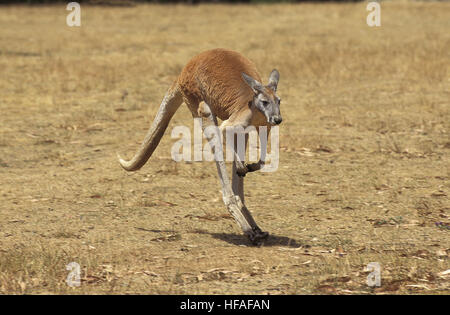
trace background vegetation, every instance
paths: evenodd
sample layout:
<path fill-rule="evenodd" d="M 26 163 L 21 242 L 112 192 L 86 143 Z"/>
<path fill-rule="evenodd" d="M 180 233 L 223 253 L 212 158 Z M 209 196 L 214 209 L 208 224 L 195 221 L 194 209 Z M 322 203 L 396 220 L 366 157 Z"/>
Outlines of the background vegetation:
<path fill-rule="evenodd" d="M 380 27 L 367 27 L 365 3 L 328 4 L 222 5 L 140 5 L 125 8 L 92 6 L 82 7 L 81 27 L 67 27 L 65 6 L 7 6 L 0 9 L 0 293 L 121 293 L 323 294 L 450 293 L 449 269 L 450 237 L 450 110 L 449 101 L 450 3 L 383 2 Z M 118 164 L 116 153 L 128 158 L 138 149 L 166 91 L 189 59 L 201 51 L 222 46 L 239 51 L 255 62 L 265 81 L 273 67 L 281 72 L 279 91 L 283 121 L 280 127 L 280 167 L 275 173 L 254 173 L 246 175 L 246 202 L 261 227 L 272 235 L 261 248 L 252 247 L 228 214 L 222 201 L 214 163 L 174 163 L 169 152 L 176 139 L 170 139 L 170 130 L 177 125 L 193 126 L 191 115 L 184 105 L 175 115 L 164 138 L 146 166 L 138 172 L 126 173 Z M 382 287 L 372 289 L 366 285 L 368 262 L 380 262 Z M 67 263 L 80 263 L 82 283 L 77 289 L 66 286 Z"/>

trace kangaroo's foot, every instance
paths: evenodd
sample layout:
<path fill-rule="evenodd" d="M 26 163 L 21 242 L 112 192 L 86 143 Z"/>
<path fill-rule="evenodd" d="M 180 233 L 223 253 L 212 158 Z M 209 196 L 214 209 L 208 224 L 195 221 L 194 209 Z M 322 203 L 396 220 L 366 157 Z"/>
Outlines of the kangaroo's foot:
<path fill-rule="evenodd" d="M 258 227 L 254 227 L 251 231 L 246 233 L 247 236 L 252 243 L 253 245 L 257 245 L 257 246 L 262 244 L 264 240 L 268 238 L 269 234 L 268 232 L 264 232 Z"/>

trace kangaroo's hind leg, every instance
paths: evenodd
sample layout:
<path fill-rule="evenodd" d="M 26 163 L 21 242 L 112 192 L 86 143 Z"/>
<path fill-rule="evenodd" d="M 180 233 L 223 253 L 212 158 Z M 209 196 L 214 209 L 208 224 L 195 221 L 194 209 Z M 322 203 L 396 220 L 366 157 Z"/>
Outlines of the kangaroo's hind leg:
<path fill-rule="evenodd" d="M 202 116 L 207 118 L 209 121 L 209 126 L 213 126 L 212 130 L 205 130 L 205 134 L 213 150 L 214 155 L 219 177 L 222 187 L 223 200 L 229 211 L 253 244 L 258 244 L 269 235 L 268 233 L 262 232 L 254 220 L 251 214 L 244 204 L 239 195 L 243 195 L 243 178 L 240 184 L 242 191 L 237 194 L 233 191 L 226 169 L 223 149 L 220 136 L 221 132 L 218 126 L 217 119 L 206 104 L 202 103 Z M 233 176 L 237 176 L 236 172 L 234 171 Z"/>
<path fill-rule="evenodd" d="M 238 173 L 239 168 L 238 161 L 237 163 L 236 159 L 233 161 L 232 174 L 232 187 L 234 194 L 239 196 L 240 197 L 242 202 L 245 203 L 244 192 L 244 178 L 243 176 L 239 176 L 239 171 Z M 238 143 L 236 142 L 235 141 L 234 148 L 235 152 L 237 152 Z M 247 141 L 248 137 L 246 134 L 245 139 L 245 146 L 247 145 Z M 240 158 L 239 156 L 235 156 L 235 158 L 236 158 Z M 244 154 L 245 156 L 245 152 L 244 150 Z"/>
<path fill-rule="evenodd" d="M 243 211 L 247 212 L 250 218 L 254 224 L 254 230 L 257 235 L 256 238 L 256 243 L 260 242 L 263 239 L 267 238 L 269 234 L 266 232 L 261 231 L 261 230 L 253 219 L 249 211 L 245 206 L 244 187 L 244 177 L 239 174 L 239 161 L 233 161 L 232 176 L 232 185 L 233 193 L 240 198 L 243 204 Z M 235 158 L 239 158 L 238 151 L 238 144 L 236 140 L 234 144 Z M 248 135 L 245 135 L 245 139 L 244 150 L 243 154 L 245 158 L 245 150 L 248 140 Z"/>

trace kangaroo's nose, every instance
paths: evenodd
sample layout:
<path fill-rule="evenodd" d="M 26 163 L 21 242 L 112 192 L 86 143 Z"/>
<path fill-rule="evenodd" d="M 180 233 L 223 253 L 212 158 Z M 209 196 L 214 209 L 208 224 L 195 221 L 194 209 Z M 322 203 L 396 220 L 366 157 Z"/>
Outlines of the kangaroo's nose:
<path fill-rule="evenodd" d="M 282 121 L 282 117 L 280 116 L 276 117 L 274 119 L 275 124 L 279 125 Z"/>

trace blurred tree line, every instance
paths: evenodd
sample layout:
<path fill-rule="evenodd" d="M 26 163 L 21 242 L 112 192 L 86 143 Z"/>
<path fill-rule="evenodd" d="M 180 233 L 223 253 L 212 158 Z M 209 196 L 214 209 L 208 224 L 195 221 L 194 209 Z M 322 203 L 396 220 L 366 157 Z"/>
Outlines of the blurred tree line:
<path fill-rule="evenodd" d="M 362 0 L 0 0 L 0 4 L 11 4 L 15 3 L 30 4 L 41 4 L 64 3 L 68 3 L 73 1 L 82 4 L 104 5 L 117 6 L 128 6 L 133 5 L 137 3 L 186 3 L 190 4 L 205 3 L 273 3 L 288 2 L 292 3 L 297 2 L 352 2 L 364 1 Z"/>

